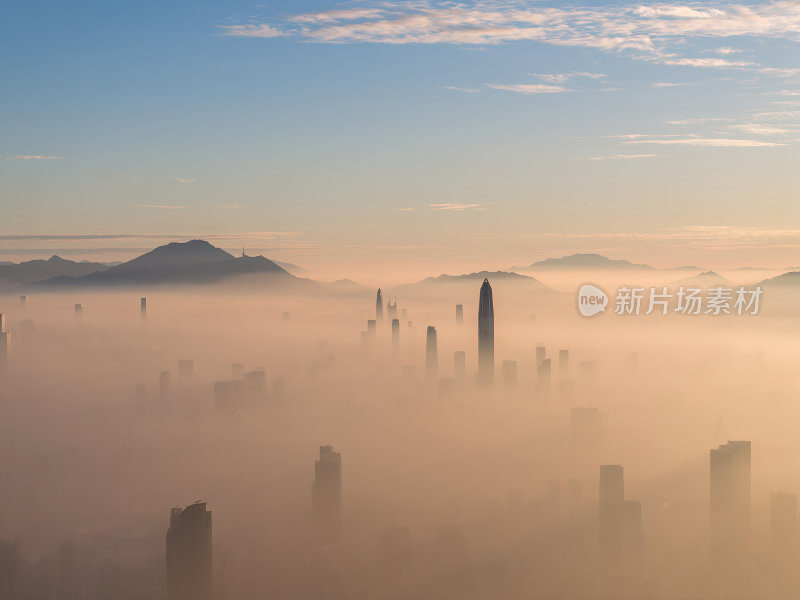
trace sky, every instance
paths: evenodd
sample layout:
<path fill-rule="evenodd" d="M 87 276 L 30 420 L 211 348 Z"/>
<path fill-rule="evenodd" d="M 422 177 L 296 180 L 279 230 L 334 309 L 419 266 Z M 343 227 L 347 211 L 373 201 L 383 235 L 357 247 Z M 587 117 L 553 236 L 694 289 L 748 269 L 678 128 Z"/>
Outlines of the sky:
<path fill-rule="evenodd" d="M 5 2 L 0 9 L 0 262 L 52 255 L 95 260 L 125 260 L 165 242 L 202 238 L 227 249 L 259 253 L 334 277 L 369 278 L 388 271 L 396 277 L 502 268 L 586 250 L 663 267 L 694 264 L 716 268 L 800 265 L 800 4 L 793 2 L 600 3 L 516 2 L 156 2 Z"/>

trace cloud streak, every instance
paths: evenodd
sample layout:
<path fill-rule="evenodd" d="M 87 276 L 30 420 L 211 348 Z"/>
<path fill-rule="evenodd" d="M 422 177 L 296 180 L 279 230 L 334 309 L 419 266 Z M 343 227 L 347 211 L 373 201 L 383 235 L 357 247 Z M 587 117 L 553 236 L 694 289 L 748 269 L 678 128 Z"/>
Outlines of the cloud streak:
<path fill-rule="evenodd" d="M 61 157 L 56 156 L 38 155 L 16 155 L 8 157 L 7 156 L 7 160 L 22 160 L 26 161 L 33 160 L 61 160 Z"/>
<path fill-rule="evenodd" d="M 636 58 L 677 66 L 716 68 L 741 68 L 755 66 L 752 62 L 708 57 L 703 58 L 683 57 L 677 54 L 686 41 L 692 39 L 763 38 L 797 41 L 800 34 L 800 4 L 791 0 L 776 0 L 760 3 L 715 2 L 711 4 L 601 5 L 590 6 L 551 4 L 532 4 L 517 0 L 474 0 L 460 3 L 426 0 L 400 2 L 395 0 L 373 5 L 357 4 L 345 9 L 299 14 L 274 23 L 256 23 L 222 26 L 223 35 L 251 37 L 272 37 L 291 36 L 315 42 L 332 43 L 495 45 L 508 42 L 531 41 L 555 45 L 591 48 L 612 52 L 628 52 Z M 722 46 L 715 51 L 723 57 L 738 53 L 739 49 Z"/>

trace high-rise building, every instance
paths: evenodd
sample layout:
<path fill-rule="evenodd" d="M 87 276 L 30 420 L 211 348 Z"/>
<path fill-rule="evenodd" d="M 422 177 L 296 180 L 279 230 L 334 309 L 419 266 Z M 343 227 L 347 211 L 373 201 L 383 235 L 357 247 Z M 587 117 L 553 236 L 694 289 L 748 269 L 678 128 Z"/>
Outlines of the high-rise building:
<path fill-rule="evenodd" d="M 731 441 L 710 451 L 710 516 L 712 553 L 719 557 L 740 554 L 749 545 L 751 482 L 751 445 L 749 441 Z"/>
<path fill-rule="evenodd" d="M 387 318 L 390 320 L 394 320 L 397 316 L 397 303 L 396 298 L 393 303 L 390 299 L 387 303 Z"/>
<path fill-rule="evenodd" d="M 563 377 L 567 376 L 569 372 L 569 350 L 565 349 L 561 349 L 559 352 L 559 374 Z"/>
<path fill-rule="evenodd" d="M 550 389 L 551 375 L 551 359 L 547 358 L 540 363 L 537 370 L 537 384 L 539 391 L 546 392 Z"/>
<path fill-rule="evenodd" d="M 536 352 L 536 364 L 537 368 L 542 364 L 546 357 L 546 347 L 542 345 L 538 345 L 535 350 Z"/>
<path fill-rule="evenodd" d="M 147 313 L 147 299 L 146 297 L 142 297 L 141 299 L 140 297 L 140 312 L 142 317 L 146 317 Z"/>
<path fill-rule="evenodd" d="M 27 296 L 25 295 L 21 295 L 20 298 L 20 306 L 25 307 L 27 303 Z"/>
<path fill-rule="evenodd" d="M 457 380 L 461 380 L 465 379 L 466 375 L 465 355 L 465 351 L 454 351 L 454 375 Z"/>
<path fill-rule="evenodd" d="M 312 508 L 313 528 L 315 540 L 320 544 L 336 543 L 341 539 L 342 529 L 342 508 L 341 504 L 342 480 L 342 471 L 341 454 L 334 451 L 331 445 L 320 446 L 319 459 L 315 461 L 315 477 L 312 487 Z"/>
<path fill-rule="evenodd" d="M 166 536 L 166 562 L 167 600 L 211 600 L 213 584 L 212 561 L 212 513 L 206 509 L 206 503 L 198 502 L 183 509 L 173 508 L 170 514 L 170 524 Z"/>
<path fill-rule="evenodd" d="M 478 322 L 479 338 L 479 359 L 478 378 L 480 383 L 485 384 L 492 384 L 494 377 L 494 315 L 493 306 L 492 289 L 487 279 L 485 278 L 480 290 Z"/>
<path fill-rule="evenodd" d="M 231 370 L 232 375 L 232 379 L 236 380 L 239 379 L 243 379 L 244 375 L 244 363 L 232 363 Z"/>
<path fill-rule="evenodd" d="M 74 311 L 76 315 L 81 315 L 83 312 L 83 305 L 77 302 L 74 306 Z"/>
<path fill-rule="evenodd" d="M 382 293 L 380 287 L 377 292 L 376 301 L 376 321 L 379 322 L 383 320 L 383 306 Z"/>
<path fill-rule="evenodd" d="M 376 337 L 376 320 L 372 319 L 367 321 L 367 340 L 374 340 Z"/>
<path fill-rule="evenodd" d="M 435 379 L 438 375 L 438 359 L 437 336 L 436 330 L 434 326 L 427 326 L 426 347 L 426 374 L 429 379 Z"/>
<path fill-rule="evenodd" d="M 17 600 L 17 596 L 20 564 L 20 558 L 18 546 L 15 542 L 7 541 L 0 541 L 0 598 L 7 600 Z"/>
<path fill-rule="evenodd" d="M 7 364 L 10 350 L 11 338 L 10 332 L 6 331 L 6 318 L 4 313 L 0 313 L 0 367 Z"/>
<path fill-rule="evenodd" d="M 399 319 L 393 318 L 391 323 L 392 325 L 392 347 L 393 355 L 397 356 L 399 352 L 399 342 L 400 324 Z"/>
<path fill-rule="evenodd" d="M 623 470 L 622 465 L 600 465 L 599 492 L 598 539 L 601 551 L 607 559 L 631 569 L 638 568 L 643 548 L 641 505 L 638 501 L 625 500 Z"/>
<path fill-rule="evenodd" d="M 455 311 L 456 317 L 456 323 L 458 324 L 462 324 L 463 322 L 463 305 L 461 304 L 457 304 L 456 307 Z"/>
<path fill-rule="evenodd" d="M 798 554 L 798 542 L 797 495 L 783 492 L 770 494 L 770 552 L 774 561 L 781 563 L 796 562 Z"/>
<path fill-rule="evenodd" d="M 405 309 L 402 309 L 401 314 L 402 320 L 406 320 L 407 318 L 407 309 L 403 308 Z"/>

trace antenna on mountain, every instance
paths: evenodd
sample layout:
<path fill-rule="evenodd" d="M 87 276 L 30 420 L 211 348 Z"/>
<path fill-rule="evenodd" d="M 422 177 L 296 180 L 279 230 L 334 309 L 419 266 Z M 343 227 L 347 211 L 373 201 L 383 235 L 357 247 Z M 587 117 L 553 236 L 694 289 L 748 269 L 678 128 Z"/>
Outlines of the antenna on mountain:
<path fill-rule="evenodd" d="M 243 243 L 242 252 L 242 257 L 243 257 L 247 256 L 245 254 L 245 247 Z"/>

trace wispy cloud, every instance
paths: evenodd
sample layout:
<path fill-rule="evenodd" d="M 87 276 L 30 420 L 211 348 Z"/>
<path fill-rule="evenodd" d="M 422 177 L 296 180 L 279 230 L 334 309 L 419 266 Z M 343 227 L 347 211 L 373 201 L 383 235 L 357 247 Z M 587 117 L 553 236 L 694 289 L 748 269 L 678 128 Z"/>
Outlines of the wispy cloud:
<path fill-rule="evenodd" d="M 532 76 L 554 84 L 564 84 L 576 78 L 586 78 L 596 80 L 605 78 L 608 76 L 602 73 L 580 72 L 567 72 L 565 73 L 545 74 L 533 73 Z"/>
<path fill-rule="evenodd" d="M 544 84 L 528 84 L 524 83 L 518 84 L 498 84 L 492 83 L 486 85 L 493 89 L 513 92 L 527 95 L 560 93 L 574 91 L 560 85 Z"/>
<path fill-rule="evenodd" d="M 442 86 L 447 90 L 463 92 L 468 93 L 475 93 L 479 92 L 479 90 L 474 88 L 467 88 L 456 86 Z"/>
<path fill-rule="evenodd" d="M 330 43 L 433 44 L 486 45 L 526 41 L 628 53 L 635 58 L 679 66 L 719 68 L 741 68 L 755 65 L 748 61 L 734 61 L 723 58 L 694 58 L 677 55 L 687 40 L 700 39 L 752 38 L 796 40 L 800 30 L 800 4 L 791 0 L 778 0 L 744 4 L 722 0 L 710 5 L 659 4 L 655 5 L 607 4 L 593 5 L 533 4 L 518 0 L 468 0 L 457 3 L 440 0 L 416 0 L 412 2 L 389 0 L 378 5 L 364 3 L 351 5 L 347 9 L 306 13 L 271 23 L 252 23 L 241 25 L 227 25 L 222 28 L 225 36 L 274 37 L 289 35 L 312 41 Z M 717 55 L 726 56 L 738 53 L 738 49 L 722 46 L 716 50 Z"/>
<path fill-rule="evenodd" d="M 275 27 L 265 24 L 247 24 L 243 25 L 224 25 L 220 27 L 223 36 L 242 37 L 265 38 L 275 38 L 289 35 L 289 32 L 284 31 Z"/>
<path fill-rule="evenodd" d="M 184 206 L 170 205 L 148 204 L 140 204 L 139 207 L 144 208 L 160 209 L 171 210 L 180 210 L 188 208 Z"/>
<path fill-rule="evenodd" d="M 61 157 L 56 156 L 38 155 L 15 155 L 7 157 L 7 160 L 26 160 L 24 161 L 33 160 L 61 160 Z"/>
<path fill-rule="evenodd" d="M 196 179 L 192 178 L 183 177 L 172 176 L 170 179 L 179 183 L 194 183 Z"/>
<path fill-rule="evenodd" d="M 693 85 L 685 82 L 656 82 L 652 84 L 652 87 L 660 88 L 683 87 Z"/>
<path fill-rule="evenodd" d="M 481 204 L 471 204 L 449 203 L 440 203 L 438 204 L 430 204 L 429 207 L 430 210 L 439 211 L 462 211 L 471 209 L 475 209 L 482 210 L 483 208 Z"/>
<path fill-rule="evenodd" d="M 791 132 L 786 129 L 770 126 L 760 124 L 748 123 L 732 125 L 731 128 L 736 130 L 755 135 L 765 136 L 776 135 L 785 135 Z"/>
<path fill-rule="evenodd" d="M 673 138 L 643 138 L 627 140 L 622 143 L 627 144 L 642 144 L 665 145 L 709 147 L 749 148 L 750 147 L 768 147 L 781 146 L 786 145 L 782 143 L 748 139 L 714 138 L 687 137 L 683 138 Z"/>
<path fill-rule="evenodd" d="M 594 161 L 617 160 L 640 159 L 649 158 L 653 158 L 657 156 L 654 154 L 615 154 L 617 155 L 602 156 L 598 156 L 590 157 L 589 159 Z"/>

